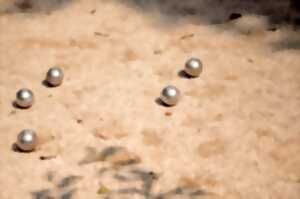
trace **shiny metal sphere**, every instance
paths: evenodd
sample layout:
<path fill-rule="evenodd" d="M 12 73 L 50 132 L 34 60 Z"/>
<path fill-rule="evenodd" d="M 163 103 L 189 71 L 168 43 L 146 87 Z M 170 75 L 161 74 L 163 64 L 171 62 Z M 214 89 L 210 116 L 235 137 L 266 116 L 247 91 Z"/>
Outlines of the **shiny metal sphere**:
<path fill-rule="evenodd" d="M 192 58 L 188 60 L 185 65 L 185 73 L 190 76 L 193 77 L 198 77 L 201 73 L 203 69 L 203 67 L 202 63 L 199 59 L 195 58 Z"/>
<path fill-rule="evenodd" d="M 34 130 L 26 129 L 20 132 L 17 138 L 17 143 L 16 143 L 18 148 L 23 151 L 32 151 L 36 148 L 37 144 L 37 136 Z"/>
<path fill-rule="evenodd" d="M 34 96 L 32 91 L 28 89 L 24 88 L 22 89 L 20 89 L 16 94 L 16 105 L 22 108 L 27 108 L 31 107 L 34 102 Z"/>
<path fill-rule="evenodd" d="M 180 98 L 180 91 L 174 86 L 170 86 L 170 85 L 166 87 L 162 90 L 160 98 L 164 104 L 171 106 L 173 106 L 177 104 Z"/>
<path fill-rule="evenodd" d="M 64 75 L 63 71 L 60 68 L 56 67 L 52 67 L 54 68 L 50 68 L 47 73 L 46 78 L 47 83 L 51 86 L 59 86 L 63 81 Z"/>

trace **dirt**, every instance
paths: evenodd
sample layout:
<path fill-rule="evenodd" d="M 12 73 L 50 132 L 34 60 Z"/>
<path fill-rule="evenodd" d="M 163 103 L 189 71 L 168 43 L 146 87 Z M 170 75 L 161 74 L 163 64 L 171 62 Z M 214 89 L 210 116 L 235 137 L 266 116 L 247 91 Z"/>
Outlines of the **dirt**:
<path fill-rule="evenodd" d="M 98 198 L 113 199 L 139 198 L 156 199 L 193 199 L 197 198 L 214 199 L 268 199 L 299 199 L 300 193 L 300 34 L 294 25 L 285 19 L 289 6 L 287 1 L 226 1 L 190 0 L 186 1 L 92 0 L 35 0 L 25 3 L 21 1 L 0 0 L 0 199 L 94 199 Z M 17 135 L 24 128 L 35 129 L 40 140 L 37 150 L 30 153 L 22 153 L 13 150 Z M 175 107 L 164 107 L 158 100 L 162 87 L 170 84 L 175 85 L 183 93 L 180 102 Z M 30 109 L 17 109 L 13 104 L 17 90 L 24 87 L 30 88 L 34 92 L 36 101 Z M 47 70 L 53 66 L 60 66 L 65 74 L 64 82 L 60 87 L 49 88 L 43 83 Z M 199 78 L 187 78 L 182 72 L 186 59 L 197 56 L 203 63 L 203 72 Z M 241 14 L 233 20 L 229 20 L 233 13 Z"/>

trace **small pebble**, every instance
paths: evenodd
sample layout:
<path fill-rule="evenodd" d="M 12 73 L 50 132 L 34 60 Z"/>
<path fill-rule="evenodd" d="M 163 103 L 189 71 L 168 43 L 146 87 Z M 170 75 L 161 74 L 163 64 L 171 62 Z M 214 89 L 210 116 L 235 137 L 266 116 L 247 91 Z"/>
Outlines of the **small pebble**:
<path fill-rule="evenodd" d="M 48 160 L 56 158 L 56 156 L 40 156 L 40 160 Z"/>
<path fill-rule="evenodd" d="M 165 116 L 171 116 L 172 114 L 172 112 L 165 112 Z"/>
<path fill-rule="evenodd" d="M 96 13 L 96 9 L 94 9 L 90 11 L 90 14 L 95 14 Z"/>

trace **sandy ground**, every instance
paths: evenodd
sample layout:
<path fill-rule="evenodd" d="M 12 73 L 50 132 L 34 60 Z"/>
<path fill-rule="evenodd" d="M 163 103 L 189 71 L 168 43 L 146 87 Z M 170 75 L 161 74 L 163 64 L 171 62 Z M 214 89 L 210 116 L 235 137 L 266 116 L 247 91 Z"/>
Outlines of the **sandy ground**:
<path fill-rule="evenodd" d="M 156 199 L 214 198 L 235 199 L 300 199 L 300 39 L 299 32 L 286 25 L 278 26 L 259 14 L 269 13 L 279 8 L 284 14 L 285 4 L 280 1 L 272 4 L 274 8 L 241 4 L 205 5 L 205 1 L 198 7 L 196 1 L 176 2 L 103 0 L 37 1 L 33 8 L 18 9 L 10 0 L 0 0 L 0 194 L 0 199 L 95 199 L 101 198 L 112 199 L 139 198 Z M 22 153 L 12 150 L 17 135 L 23 128 L 32 128 L 37 131 L 40 141 L 38 149 L 31 153 Z M 169 108 L 160 105 L 157 101 L 161 88 L 168 84 L 173 84 L 181 90 L 183 97 L 177 106 Z M 24 87 L 33 89 L 36 101 L 32 109 L 20 110 L 12 106 L 16 91 Z M 189 79 L 181 75 L 184 62 L 192 56 L 198 57 L 204 62 L 204 71 L 200 78 Z M 65 81 L 61 87 L 49 88 L 42 83 L 49 66 L 60 65 L 65 71 Z M 242 13 L 246 7 L 251 11 L 238 20 L 224 23 L 224 17 L 234 11 Z"/>

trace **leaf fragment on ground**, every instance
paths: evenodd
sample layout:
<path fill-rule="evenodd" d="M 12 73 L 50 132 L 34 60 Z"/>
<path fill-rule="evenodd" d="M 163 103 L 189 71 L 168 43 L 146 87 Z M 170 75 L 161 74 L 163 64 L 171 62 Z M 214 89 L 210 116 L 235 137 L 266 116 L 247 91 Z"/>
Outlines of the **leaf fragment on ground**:
<path fill-rule="evenodd" d="M 103 185 L 101 185 L 98 190 L 97 193 L 99 195 L 109 194 L 111 192 L 110 189 Z"/>

